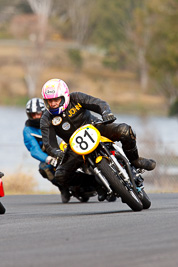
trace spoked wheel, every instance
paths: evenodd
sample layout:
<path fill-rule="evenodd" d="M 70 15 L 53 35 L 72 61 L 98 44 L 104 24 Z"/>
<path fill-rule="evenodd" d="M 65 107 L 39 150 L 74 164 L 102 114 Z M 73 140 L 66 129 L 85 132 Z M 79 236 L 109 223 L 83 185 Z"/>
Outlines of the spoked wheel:
<path fill-rule="evenodd" d="M 142 189 L 138 194 L 139 197 L 142 203 L 143 207 L 143 209 L 149 209 L 151 205 L 151 202 L 148 196 L 144 190 Z"/>
<path fill-rule="evenodd" d="M 123 184 L 120 180 L 119 178 L 113 170 L 109 165 L 109 161 L 105 158 L 103 158 L 98 164 L 98 166 L 102 173 L 105 177 L 110 185 L 113 191 L 118 194 L 121 198 L 123 203 L 125 203 L 134 211 L 140 211 L 144 208 L 143 207 L 142 203 L 137 195 L 131 188 L 130 192 Z"/>
<path fill-rule="evenodd" d="M 0 214 L 4 214 L 6 210 L 0 201 Z"/>

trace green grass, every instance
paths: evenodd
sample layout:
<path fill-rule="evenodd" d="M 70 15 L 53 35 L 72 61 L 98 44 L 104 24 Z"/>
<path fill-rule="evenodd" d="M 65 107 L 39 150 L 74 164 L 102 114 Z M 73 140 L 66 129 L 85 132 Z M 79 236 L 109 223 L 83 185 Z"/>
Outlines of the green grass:
<path fill-rule="evenodd" d="M 5 96 L 1 98 L 0 103 L 0 104 L 8 106 L 18 106 L 25 107 L 26 104 L 29 98 L 26 96 L 21 96 L 15 95 L 17 96 L 9 97 Z"/>

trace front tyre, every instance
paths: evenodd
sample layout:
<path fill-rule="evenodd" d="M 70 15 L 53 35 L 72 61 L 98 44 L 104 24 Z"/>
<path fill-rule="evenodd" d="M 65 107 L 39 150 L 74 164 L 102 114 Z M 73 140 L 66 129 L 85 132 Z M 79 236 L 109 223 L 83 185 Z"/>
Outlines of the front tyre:
<path fill-rule="evenodd" d="M 0 201 L 0 214 L 5 214 L 6 209 L 4 207 Z"/>
<path fill-rule="evenodd" d="M 144 190 L 142 189 L 138 194 L 139 197 L 142 203 L 143 207 L 143 209 L 149 209 L 151 205 L 151 202 L 148 196 Z"/>
<path fill-rule="evenodd" d="M 111 167 L 109 165 L 109 161 L 105 158 L 104 158 L 97 164 L 102 173 L 103 174 L 110 185 L 113 191 L 118 194 L 121 198 L 123 203 L 125 203 L 134 211 L 140 211 L 144 208 L 143 207 L 142 203 L 134 191 L 132 190 L 129 191 L 123 184 L 118 177 Z"/>

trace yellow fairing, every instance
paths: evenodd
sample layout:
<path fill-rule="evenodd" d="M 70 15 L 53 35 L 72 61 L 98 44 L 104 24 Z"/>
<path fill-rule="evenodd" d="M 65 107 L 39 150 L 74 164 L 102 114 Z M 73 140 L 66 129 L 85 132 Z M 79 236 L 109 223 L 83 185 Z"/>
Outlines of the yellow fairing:
<path fill-rule="evenodd" d="M 67 147 L 67 143 L 64 142 L 66 141 L 62 141 L 59 146 L 60 150 L 64 151 Z"/>
<path fill-rule="evenodd" d="M 97 163 L 101 162 L 101 161 L 103 157 L 102 156 L 98 156 L 95 161 Z"/>
<path fill-rule="evenodd" d="M 88 124 L 81 127 L 74 132 L 69 141 L 71 149 L 76 153 L 80 155 L 86 155 L 90 153 L 96 149 L 99 144 L 101 135 L 97 128 L 96 128 L 92 125 Z M 92 132 L 94 135 L 91 137 L 94 138 L 93 142 L 88 143 L 90 139 L 87 140 L 88 144 L 87 148 L 82 150 L 79 149 L 79 145 L 76 144 L 76 137 L 79 136 L 80 138 L 84 136 L 83 133 L 86 130 Z M 80 134 L 80 133 L 82 133 L 81 137 Z M 84 143 L 85 142 L 86 144 L 86 141 L 82 142 Z"/>
<path fill-rule="evenodd" d="M 101 136 L 100 139 L 101 142 L 114 142 L 109 139 L 105 137 Z M 95 161 L 97 163 L 98 163 L 102 160 L 103 156 L 98 156 Z"/>
<path fill-rule="evenodd" d="M 100 135 L 99 131 L 97 131 L 97 139 L 102 142 L 114 142 L 109 139 Z M 60 150 L 64 151 L 66 149 L 67 145 L 68 144 L 64 141 L 62 141 L 59 146 Z M 86 153 L 82 153 L 82 155 L 88 154 L 92 152 L 94 150 L 95 150 L 99 143 L 98 141 L 93 148 Z M 70 141 L 71 143 L 72 145 L 72 137 Z M 95 129 L 96 131 L 96 128 Z M 78 130 L 77 131 L 78 133 Z M 73 137 L 74 139 L 74 136 Z"/>
<path fill-rule="evenodd" d="M 113 142 L 113 141 L 105 137 L 101 136 L 100 141 L 103 142 Z"/>

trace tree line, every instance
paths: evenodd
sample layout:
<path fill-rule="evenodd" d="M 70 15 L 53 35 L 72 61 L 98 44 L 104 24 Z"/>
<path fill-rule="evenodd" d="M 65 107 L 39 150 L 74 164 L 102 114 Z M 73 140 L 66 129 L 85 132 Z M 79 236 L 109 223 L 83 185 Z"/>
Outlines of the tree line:
<path fill-rule="evenodd" d="M 38 46 L 42 48 L 47 40 L 49 40 L 50 31 L 48 31 L 49 25 L 54 32 L 63 38 L 73 40 L 80 46 L 93 45 L 103 50 L 105 55 L 104 63 L 108 68 L 133 71 L 137 74 L 143 91 L 149 91 L 161 94 L 165 96 L 170 106 L 170 110 L 171 114 L 178 113 L 177 109 L 178 101 L 178 7 L 178 0 L 111 0 L 109 1 L 103 0 L 14 0 L 13 3 L 9 0 L 0 0 L 0 32 L 5 29 L 12 17 L 18 14 L 35 14 L 38 18 L 38 30 L 34 33 L 36 34 L 35 49 L 35 58 L 38 53 L 38 58 L 42 57 L 42 49 L 38 50 Z M 28 75 L 27 82 L 32 85 L 32 80 Z M 40 62 L 38 66 L 40 69 Z"/>

